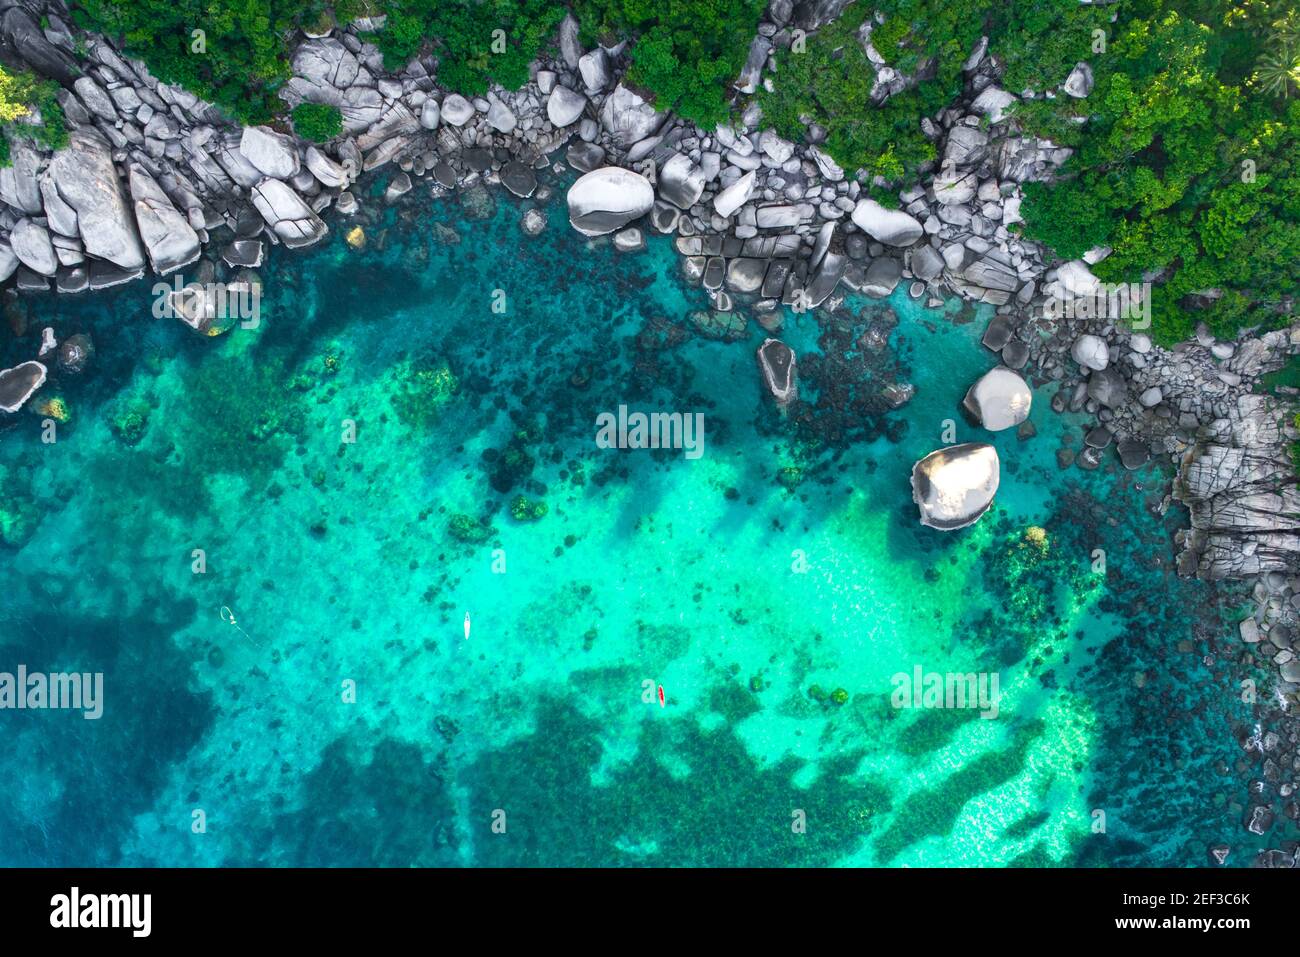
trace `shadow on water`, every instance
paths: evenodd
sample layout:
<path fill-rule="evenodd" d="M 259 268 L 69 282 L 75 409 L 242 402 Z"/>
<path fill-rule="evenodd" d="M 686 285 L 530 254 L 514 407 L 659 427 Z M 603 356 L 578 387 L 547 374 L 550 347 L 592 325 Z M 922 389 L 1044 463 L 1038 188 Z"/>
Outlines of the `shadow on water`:
<path fill-rule="evenodd" d="M 883 788 L 850 780 L 860 755 L 846 753 L 825 764 L 817 782 L 804 790 L 791 782 L 803 763 L 791 758 L 765 768 L 754 761 L 729 726 L 707 731 L 692 721 L 646 722 L 636 756 L 607 775 L 608 784 L 592 785 L 592 773 L 601 760 L 601 723 L 582 717 L 565 703 L 549 700 L 540 705 L 535 733 L 506 747 L 486 753 L 462 775 L 471 791 L 477 864 L 489 866 L 612 866 L 670 864 L 676 866 L 777 866 L 827 864 L 860 845 L 889 804 Z M 505 810 L 509 839 L 499 839 L 489 830 L 491 808 Z M 690 765 L 685 776 L 668 770 L 658 759 L 670 751 Z M 807 833 L 796 833 L 792 826 L 797 810 L 806 816 Z"/>
<path fill-rule="evenodd" d="M 132 835 L 134 816 L 150 809 L 174 766 L 200 741 L 215 719 L 209 694 L 190 691 L 191 661 L 166 638 L 194 619 L 194 602 L 158 602 L 156 615 L 85 617 L 63 610 L 31 615 L 3 647 L 7 670 L 21 662 L 31 671 L 103 672 L 103 715 L 88 721 L 75 711 L 6 711 L 6 745 L 28 770 L 0 802 L 0 832 L 8 835 L 0 851 L 0 862 L 7 866 L 111 866 L 121 862 L 121 844 Z M 188 830 L 189 808 L 177 808 L 173 827 Z"/>
<path fill-rule="evenodd" d="M 385 737 L 378 740 L 351 734 L 336 739 L 325 747 L 320 764 L 304 777 L 296 798 L 302 809 L 275 815 L 267 822 L 253 823 L 239 840 L 240 849 L 226 864 L 233 866 L 259 866 L 271 862 L 288 867 L 444 867 L 458 864 L 453 802 L 448 791 L 446 762 L 440 754 L 429 760 L 418 745 Z"/>

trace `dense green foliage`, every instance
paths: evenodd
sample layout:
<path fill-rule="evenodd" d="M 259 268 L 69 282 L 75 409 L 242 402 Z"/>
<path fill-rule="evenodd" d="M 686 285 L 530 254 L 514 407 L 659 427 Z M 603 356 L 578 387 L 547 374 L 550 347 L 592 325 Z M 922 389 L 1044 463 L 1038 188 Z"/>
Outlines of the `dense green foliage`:
<path fill-rule="evenodd" d="M 989 36 L 989 51 L 1005 69 L 1003 85 L 1013 93 L 1057 87 L 1079 60 L 1091 63 L 1097 81 L 1090 97 L 1024 100 L 1013 111 L 1026 130 L 1077 149 L 1057 183 L 1028 185 L 1023 210 L 1027 234 L 1068 259 L 1103 244 L 1114 250 L 1094 271 L 1106 282 L 1134 282 L 1154 277 L 1153 332 L 1162 343 L 1186 338 L 1202 320 L 1217 334 L 1232 336 L 1242 327 L 1277 323 L 1287 317 L 1278 307 L 1295 292 L 1294 265 L 1300 258 L 1300 20 L 1285 0 L 1123 0 L 1104 6 L 1081 5 L 1075 0 L 1006 4 L 982 0 L 873 0 L 885 20 L 872 26 L 871 43 L 890 66 L 920 79 L 913 88 L 873 107 L 869 95 L 875 72 L 856 34 L 870 9 L 855 3 L 841 19 L 808 38 L 805 51 L 780 53 L 774 92 L 759 94 L 766 116 L 783 136 L 799 138 L 808 119 L 829 131 L 825 147 L 839 163 L 901 184 L 934 158 L 934 146 L 920 133 L 919 120 L 947 104 L 959 89 L 961 64 L 979 36 Z M 1196 298 L 1200 309 L 1186 309 L 1188 295 L 1209 290 L 1221 292 Z"/>
<path fill-rule="evenodd" d="M 336 107 L 328 104 L 303 103 L 294 108 L 291 115 L 295 132 L 299 135 L 314 142 L 321 143 L 339 135 L 342 130 L 342 118 L 340 110 Z"/>
<path fill-rule="evenodd" d="M 63 112 L 57 100 L 58 85 L 55 81 L 40 79 L 29 72 L 9 72 L 0 67 L 0 168 L 10 165 L 10 139 L 16 137 L 28 139 L 47 149 L 57 149 L 67 144 L 68 138 Z"/>
<path fill-rule="evenodd" d="M 123 38 L 127 52 L 143 59 L 160 79 L 176 83 L 212 101 L 245 123 L 267 122 L 284 110 L 275 93 L 290 75 L 289 54 L 297 26 L 328 24 L 328 8 L 319 0 L 78 0 L 77 19 L 81 25 Z M 471 95 L 485 91 L 490 80 L 515 89 L 528 80 L 527 68 L 564 14 L 565 6 L 552 0 L 343 0 L 333 7 L 337 21 L 345 23 L 355 18 L 388 15 L 384 28 L 370 36 L 394 70 L 427 48 L 441 57 L 440 80 L 449 87 Z"/>
<path fill-rule="evenodd" d="M 742 68 L 767 0 L 577 0 L 574 7 L 588 45 L 600 41 L 610 44 L 636 37 L 627 81 L 653 95 L 656 107 L 662 110 L 670 109 L 706 128 L 725 122 L 729 115 L 728 92 Z"/>
<path fill-rule="evenodd" d="M 998 7 L 990 47 L 991 52 L 1006 67 L 1001 84 L 1009 91 L 1018 94 L 1026 90 L 1042 91 L 1059 85 L 1077 62 L 1094 60 L 1094 31 L 1107 31 L 1111 7 L 1051 0 L 1047 2 L 1006 4 Z"/>
<path fill-rule="evenodd" d="M 77 0 L 76 19 L 83 26 L 123 38 L 127 52 L 144 60 L 160 79 L 179 84 L 219 105 L 245 123 L 267 122 L 283 111 L 275 93 L 289 76 L 289 48 L 298 26 L 328 23 L 329 9 L 322 0 Z M 766 0 L 669 0 L 665 4 L 638 0 L 574 0 L 589 43 L 636 38 L 628 80 L 653 97 L 657 105 L 707 126 L 727 119 L 729 89 L 744 61 Z M 449 88 L 470 95 L 485 93 L 491 81 L 513 90 L 528 81 L 528 65 L 552 38 L 569 5 L 561 0 L 339 0 L 332 9 L 340 24 L 361 17 L 387 16 L 383 27 L 369 36 L 384 54 L 386 66 L 395 70 L 424 51 L 439 57 L 438 80 Z"/>
<path fill-rule="evenodd" d="M 243 122 L 266 122 L 283 108 L 274 93 L 290 74 L 287 40 L 298 23 L 318 21 L 324 7 L 315 0 L 75 0 L 74 17 L 81 26 L 123 38 L 126 52 L 143 59 L 158 79 L 179 84 L 222 107 Z"/>
<path fill-rule="evenodd" d="M 1087 58 L 1094 28 L 1107 20 L 1105 11 L 1070 0 L 1045 0 L 1031 4 L 1010 4 L 986 0 L 876 0 L 849 7 L 840 19 L 807 38 L 804 48 L 781 53 L 774 91 L 759 94 L 766 118 L 784 137 L 798 139 L 804 134 L 804 117 L 828 130 L 825 148 L 840 165 L 898 182 L 915 174 L 922 165 L 936 158 L 934 146 L 921 132 L 919 121 L 947 106 L 961 90 L 963 64 L 981 36 L 990 36 L 990 52 L 1006 65 L 1006 85 L 1014 91 L 1058 85 L 1076 61 Z M 869 96 L 876 73 L 860 40 L 866 18 L 875 11 L 884 16 L 883 23 L 871 23 L 870 43 L 889 67 L 916 79 L 914 86 L 874 106 Z"/>
<path fill-rule="evenodd" d="M 433 48 L 439 57 L 439 81 L 461 93 L 482 94 L 492 80 L 509 89 L 517 89 L 528 81 L 528 65 L 555 31 L 567 8 L 554 0 L 383 0 L 381 5 L 389 17 L 383 29 L 372 37 L 384 54 L 386 67 L 397 69 L 419 53 L 428 38 L 436 38 Z"/>
<path fill-rule="evenodd" d="M 945 70 L 946 83 L 931 81 L 891 98 L 882 106 L 873 106 L 870 98 L 871 80 L 875 75 L 857 35 L 869 8 L 856 3 L 838 20 L 807 39 L 805 49 L 782 56 L 775 92 L 759 94 L 765 118 L 781 136 L 798 140 L 804 132 L 804 116 L 829 131 L 825 149 L 848 171 L 860 168 L 893 180 L 936 156 L 933 144 L 920 132 L 919 118 L 946 106 L 959 87 L 959 82 Z M 888 50 L 902 69 L 905 63 L 914 67 L 917 51 L 909 48 L 903 35 L 889 34 Z"/>
<path fill-rule="evenodd" d="M 1254 67 L 1268 58 L 1275 38 L 1290 34 L 1286 6 L 1278 2 L 1248 2 L 1234 6 L 1208 1 L 1125 0 L 1104 56 L 1092 57 L 1098 82 L 1087 102 L 1089 117 L 1073 138 L 1077 153 L 1064 168 L 1061 183 L 1028 188 L 1024 210 L 1028 233 L 1068 258 L 1098 244 L 1112 246 L 1115 252 L 1094 269 L 1101 279 L 1123 283 L 1154 275 L 1153 330 L 1158 340 L 1169 343 L 1188 337 L 1202 320 L 1218 335 L 1233 336 L 1241 327 L 1274 325 L 1286 318 L 1277 305 L 1296 291 L 1295 263 L 1300 260 L 1300 106 L 1293 97 L 1295 76 L 1280 88 Z M 1203 308 L 1187 309 L 1186 296 L 1219 289 L 1221 297 L 1198 297 Z"/>

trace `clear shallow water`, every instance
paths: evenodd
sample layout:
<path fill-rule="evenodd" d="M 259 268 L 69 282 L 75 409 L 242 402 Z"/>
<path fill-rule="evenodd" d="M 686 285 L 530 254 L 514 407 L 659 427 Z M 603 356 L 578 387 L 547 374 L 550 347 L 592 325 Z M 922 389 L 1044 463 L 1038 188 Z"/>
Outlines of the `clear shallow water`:
<path fill-rule="evenodd" d="M 105 671 L 105 716 L 97 722 L 58 712 L 1 712 L 0 863 L 218 865 L 1205 864 L 1208 844 L 1237 838 L 1246 780 L 1233 772 L 1235 726 L 1247 717 L 1230 674 L 1202 658 L 1230 633 L 1205 587 L 1173 576 L 1171 538 L 1178 516 L 1155 517 L 1160 476 L 1057 469 L 1055 450 L 1081 424 L 1049 412 L 1050 388 L 1036 389 L 1033 438 L 994 435 L 1004 469 L 995 510 L 970 529 L 945 535 L 917 524 L 909 470 L 954 420 L 958 441 L 991 439 L 957 414 L 961 395 L 992 362 L 978 344 L 987 314 L 927 311 L 897 294 L 889 351 L 872 355 L 861 334 L 886 316 L 883 304 L 855 300 L 833 321 L 791 315 L 783 337 L 799 350 L 804 398 L 844 400 L 782 417 L 763 394 L 753 352 L 765 336 L 752 321 L 744 343 L 699 339 L 685 318 L 706 301 L 683 284 L 668 241 L 626 256 L 568 230 L 559 200 L 540 239 L 521 236 L 518 207 L 494 192 L 495 214 L 469 223 L 452 203 L 367 225 L 367 249 L 349 250 L 339 223 L 323 248 L 275 256 L 265 269 L 261 327 L 209 339 L 152 316 L 147 284 L 93 299 L 32 301 L 31 324 L 91 332 L 100 351 L 92 374 L 60 384 L 74 417 L 54 445 L 41 445 L 36 416 L 5 434 L 0 490 L 27 529 L 0 553 L 0 669 Z M 599 450 L 595 416 L 619 407 L 705 413 L 706 453 Z M 999 672 L 1000 716 L 891 708 L 892 674 L 925 671 Z M 892 377 L 916 384 L 915 399 L 885 416 L 873 396 Z M 520 492 L 547 513 L 521 523 L 510 512 Z M 1031 524 L 1048 530 L 1042 550 L 1025 540 Z M 1093 572 L 1093 549 L 1106 550 L 1106 574 Z M 192 572 L 194 548 L 205 550 L 206 573 Z M 192 833 L 193 810 L 205 812 L 206 833 Z M 1096 809 L 1105 811 L 1106 834 L 1091 833 Z M 662 683 L 667 707 L 643 692 Z"/>

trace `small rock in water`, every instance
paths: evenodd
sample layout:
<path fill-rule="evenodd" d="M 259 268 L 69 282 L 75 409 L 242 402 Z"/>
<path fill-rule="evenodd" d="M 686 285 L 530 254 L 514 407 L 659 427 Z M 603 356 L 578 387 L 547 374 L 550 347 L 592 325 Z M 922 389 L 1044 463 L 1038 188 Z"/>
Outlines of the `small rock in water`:
<path fill-rule="evenodd" d="M 16 413 L 34 393 L 44 384 L 47 374 L 46 365 L 36 361 L 28 361 L 0 372 L 0 412 Z"/>
<path fill-rule="evenodd" d="M 768 390 L 781 406 L 787 405 L 797 393 L 796 368 L 796 355 L 785 343 L 773 338 L 768 338 L 758 349 L 758 359 L 763 378 Z"/>
<path fill-rule="evenodd" d="M 511 193 L 520 198 L 527 198 L 533 195 L 537 185 L 536 175 L 531 167 L 517 161 L 510 161 L 501 170 L 501 181 Z"/>
<path fill-rule="evenodd" d="M 401 172 L 396 175 L 387 187 L 385 194 L 385 201 L 391 203 L 407 193 L 412 187 L 411 179 L 407 173 Z"/>

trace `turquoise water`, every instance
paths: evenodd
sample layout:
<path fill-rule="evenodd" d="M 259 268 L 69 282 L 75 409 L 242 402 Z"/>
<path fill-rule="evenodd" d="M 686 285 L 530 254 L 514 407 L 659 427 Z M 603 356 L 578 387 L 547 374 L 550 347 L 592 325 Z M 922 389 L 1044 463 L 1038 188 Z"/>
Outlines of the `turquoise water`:
<path fill-rule="evenodd" d="M 258 327 L 206 338 L 152 314 L 147 284 L 92 298 L 29 301 L 29 326 L 91 332 L 99 351 L 90 374 L 56 383 L 72 417 L 46 445 L 36 415 L 1 436 L 5 547 L 0 548 L 0 669 L 104 671 L 105 715 L 95 722 L 61 711 L 0 712 L 8 746 L 1 753 L 0 864 L 323 865 L 802 865 L 1205 864 L 1208 844 L 1238 840 L 1247 779 L 1234 772 L 1234 730 L 1249 718 L 1229 669 L 1204 658 L 1231 630 L 1236 600 L 1173 575 L 1174 514 L 1156 517 L 1162 475 L 1057 468 L 1063 436 L 1077 448 L 1082 422 L 1050 413 L 1050 386 L 1036 389 L 1032 438 L 971 428 L 957 412 L 964 390 L 992 363 L 978 343 L 989 313 L 852 299 L 833 317 L 787 316 L 783 337 L 800 351 L 802 403 L 782 415 L 762 392 L 754 354 L 765 335 L 752 320 L 743 343 L 704 339 L 688 319 L 705 295 L 684 285 L 668 241 L 625 255 L 567 229 L 560 195 L 541 238 L 524 238 L 513 201 L 426 204 L 367 221 L 365 249 L 348 248 L 341 223 L 318 249 L 270 257 Z M 945 534 L 920 527 L 909 493 L 911 463 L 942 444 L 950 421 L 959 440 L 994 441 L 1004 464 L 996 508 L 971 529 Z M 598 449 L 595 418 L 618 408 L 704 413 L 705 452 Z M 998 673 L 1000 713 L 892 708 L 891 675 L 923 670 Z M 916 385 L 912 402 L 888 412 L 878 394 L 892 380 Z M 888 332 L 888 349 L 872 350 L 864 332 Z"/>

